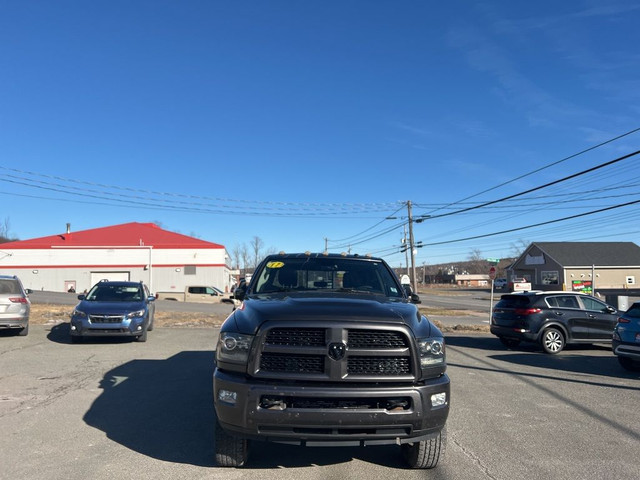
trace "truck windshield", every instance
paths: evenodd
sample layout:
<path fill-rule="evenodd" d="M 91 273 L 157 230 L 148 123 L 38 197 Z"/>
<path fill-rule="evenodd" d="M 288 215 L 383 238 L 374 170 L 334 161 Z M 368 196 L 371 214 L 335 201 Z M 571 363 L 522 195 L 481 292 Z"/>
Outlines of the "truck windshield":
<path fill-rule="evenodd" d="M 286 258 L 267 261 L 259 272 L 254 291 L 258 293 L 323 290 L 364 292 L 368 292 L 393 297 L 403 297 L 403 293 L 388 268 L 380 261 L 370 260 L 338 259 L 330 258 Z"/>

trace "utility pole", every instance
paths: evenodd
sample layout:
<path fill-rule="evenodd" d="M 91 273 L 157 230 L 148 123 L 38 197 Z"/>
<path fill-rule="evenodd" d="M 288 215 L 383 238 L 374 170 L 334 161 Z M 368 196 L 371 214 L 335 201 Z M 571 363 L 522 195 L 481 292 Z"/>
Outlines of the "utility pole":
<path fill-rule="evenodd" d="M 407 230 L 406 225 L 403 225 L 403 243 L 405 250 L 405 256 L 406 274 L 408 275 L 410 274 L 409 269 L 409 265 L 407 239 Z"/>
<path fill-rule="evenodd" d="M 328 240 L 330 240 L 326 237 L 324 238 L 325 242 L 325 246 L 324 253 L 327 254 L 328 252 Z"/>
<path fill-rule="evenodd" d="M 414 238 L 413 231 L 413 222 L 411 201 L 409 199 L 407 202 L 408 215 L 409 235 L 409 244 L 411 260 L 411 277 L 412 285 L 414 293 L 418 292 L 417 291 L 417 282 L 415 266 Z"/>

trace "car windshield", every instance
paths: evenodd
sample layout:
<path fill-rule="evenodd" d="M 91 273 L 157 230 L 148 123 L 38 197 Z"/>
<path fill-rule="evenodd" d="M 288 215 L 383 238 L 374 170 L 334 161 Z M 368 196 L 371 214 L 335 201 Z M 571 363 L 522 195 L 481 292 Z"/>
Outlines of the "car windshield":
<path fill-rule="evenodd" d="M 265 263 L 257 278 L 253 288 L 255 293 L 266 293 L 300 291 L 318 291 L 367 292 L 385 295 L 391 297 L 403 297 L 403 292 L 391 273 L 381 261 L 371 260 L 357 260 L 345 258 L 323 257 L 319 258 L 291 258 L 273 259 Z"/>
<path fill-rule="evenodd" d="M 110 285 L 96 284 L 86 296 L 86 300 L 92 301 L 113 302 L 130 302 L 141 301 L 143 297 L 141 290 L 138 286 L 116 285 Z"/>

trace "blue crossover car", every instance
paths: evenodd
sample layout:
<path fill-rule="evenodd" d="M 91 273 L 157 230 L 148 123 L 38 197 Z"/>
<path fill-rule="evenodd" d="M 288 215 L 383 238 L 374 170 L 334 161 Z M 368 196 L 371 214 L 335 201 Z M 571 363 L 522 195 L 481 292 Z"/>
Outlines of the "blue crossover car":
<path fill-rule="evenodd" d="M 70 326 L 71 340 L 75 343 L 80 342 L 84 337 L 105 336 L 129 336 L 140 342 L 145 342 L 147 338 L 147 332 L 153 330 L 153 323 L 155 307 L 154 301 L 155 297 L 150 294 L 148 288 L 142 282 L 102 281 L 93 286 L 87 294 L 77 296 L 80 301 L 71 314 Z"/>
<path fill-rule="evenodd" d="M 614 355 L 617 355 L 619 361 L 623 368 L 632 371 L 640 371 L 640 302 L 636 302 L 625 312 L 619 316 L 613 335 L 612 346 Z"/>

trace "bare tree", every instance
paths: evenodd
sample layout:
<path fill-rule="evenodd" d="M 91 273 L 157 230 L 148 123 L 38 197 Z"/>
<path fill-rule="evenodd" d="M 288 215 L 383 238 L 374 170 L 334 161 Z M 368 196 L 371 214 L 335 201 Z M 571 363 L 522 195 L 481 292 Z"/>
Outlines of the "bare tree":
<path fill-rule="evenodd" d="M 468 258 L 469 263 L 467 267 L 470 274 L 479 274 L 484 273 L 487 269 L 486 267 L 488 262 L 484 259 L 480 250 L 476 248 L 472 250 Z"/>
<path fill-rule="evenodd" d="M 16 240 L 16 239 L 11 237 L 10 234 L 10 222 L 8 217 L 6 217 L 0 226 L 0 243 L 3 243 Z"/>
<path fill-rule="evenodd" d="M 249 264 L 250 258 L 249 249 L 248 249 L 246 244 L 243 243 L 239 248 L 240 248 L 240 257 L 242 265 L 241 269 L 242 269 L 243 273 L 247 274 L 247 270 L 250 266 Z"/>
<path fill-rule="evenodd" d="M 528 247 L 529 245 L 530 244 L 523 239 L 520 239 L 516 242 L 511 244 L 511 249 L 512 255 L 514 258 L 518 258 Z"/>
<path fill-rule="evenodd" d="M 233 268 L 238 269 L 240 269 L 241 255 L 240 246 L 237 244 L 233 246 L 232 253 L 232 257 L 234 264 L 233 263 Z"/>
<path fill-rule="evenodd" d="M 253 256 L 253 263 L 252 268 L 256 268 L 262 256 L 262 250 L 264 246 L 264 242 L 258 236 L 254 236 L 252 240 L 250 245 Z"/>

